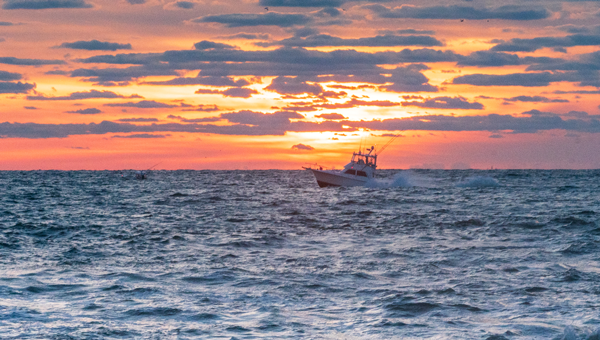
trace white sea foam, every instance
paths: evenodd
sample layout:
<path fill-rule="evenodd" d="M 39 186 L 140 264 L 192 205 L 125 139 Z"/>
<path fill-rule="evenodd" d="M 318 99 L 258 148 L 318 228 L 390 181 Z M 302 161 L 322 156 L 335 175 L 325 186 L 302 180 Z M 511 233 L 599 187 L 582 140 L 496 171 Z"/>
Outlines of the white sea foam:
<path fill-rule="evenodd" d="M 470 177 L 456 184 L 457 187 L 496 187 L 500 186 L 499 182 L 495 179 L 491 177 L 485 176 L 473 176 L 475 177 Z"/>
<path fill-rule="evenodd" d="M 365 187 L 372 188 L 383 188 L 406 187 L 412 187 L 417 186 L 422 187 L 431 186 L 432 179 L 427 178 L 419 175 L 411 171 L 403 171 L 396 174 L 390 178 L 380 178 L 370 179 L 365 185 Z"/>

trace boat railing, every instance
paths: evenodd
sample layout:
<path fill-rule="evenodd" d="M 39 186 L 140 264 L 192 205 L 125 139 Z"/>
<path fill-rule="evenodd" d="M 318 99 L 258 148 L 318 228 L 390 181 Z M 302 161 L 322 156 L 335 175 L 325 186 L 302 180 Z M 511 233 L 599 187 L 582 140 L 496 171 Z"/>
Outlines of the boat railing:
<path fill-rule="evenodd" d="M 303 166 L 304 169 L 311 170 L 336 170 L 335 167 L 328 167 L 320 165 L 316 163 L 305 163 L 309 165 L 307 166 Z"/>

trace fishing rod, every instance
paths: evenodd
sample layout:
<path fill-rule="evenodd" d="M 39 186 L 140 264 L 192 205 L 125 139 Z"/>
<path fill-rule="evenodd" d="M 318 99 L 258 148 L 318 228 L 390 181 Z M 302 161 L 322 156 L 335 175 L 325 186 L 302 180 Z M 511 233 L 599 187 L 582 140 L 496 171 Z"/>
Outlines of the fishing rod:
<path fill-rule="evenodd" d="M 158 163 L 147 169 L 146 171 L 152 170 L 152 169 L 162 163 L 162 161 Z"/>
<path fill-rule="evenodd" d="M 377 153 L 377 155 L 381 154 L 385 149 L 399 137 L 400 137 L 400 135 L 396 135 L 390 139 Z"/>

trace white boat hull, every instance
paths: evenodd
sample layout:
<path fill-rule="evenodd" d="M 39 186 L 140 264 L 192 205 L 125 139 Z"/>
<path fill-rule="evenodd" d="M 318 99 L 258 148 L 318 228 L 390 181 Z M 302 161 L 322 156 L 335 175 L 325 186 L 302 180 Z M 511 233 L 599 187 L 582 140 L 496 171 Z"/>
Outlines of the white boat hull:
<path fill-rule="evenodd" d="M 335 171 L 336 172 L 322 170 L 310 169 L 313 173 L 320 187 L 335 186 L 364 186 L 368 179 L 367 177 L 345 174 Z"/>

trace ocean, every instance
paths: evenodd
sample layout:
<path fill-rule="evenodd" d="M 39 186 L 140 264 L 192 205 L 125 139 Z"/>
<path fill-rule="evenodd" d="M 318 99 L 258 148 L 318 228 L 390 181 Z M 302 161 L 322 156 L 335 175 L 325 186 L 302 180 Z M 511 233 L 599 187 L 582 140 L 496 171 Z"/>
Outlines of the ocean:
<path fill-rule="evenodd" d="M 134 171 L 0 171 L 0 339 L 511 339 L 600 339 L 600 170 L 413 170 L 381 170 L 378 179 L 361 188 L 319 188 L 310 171 L 151 171 L 147 180 L 136 180 Z"/>

